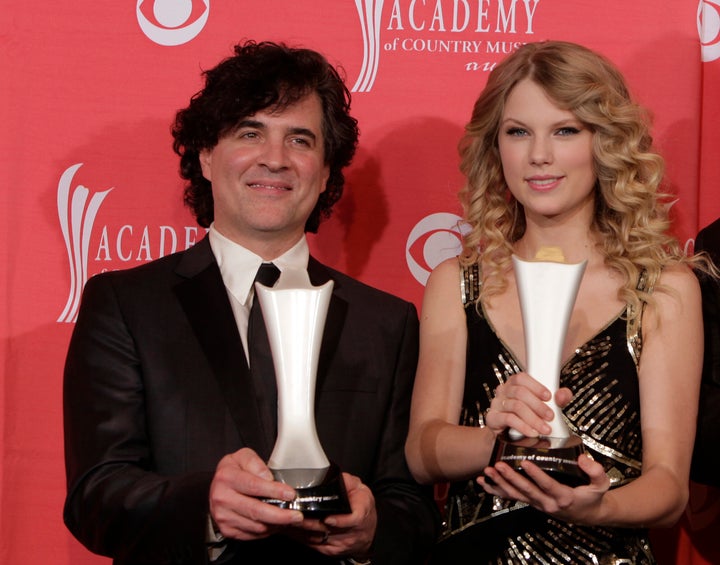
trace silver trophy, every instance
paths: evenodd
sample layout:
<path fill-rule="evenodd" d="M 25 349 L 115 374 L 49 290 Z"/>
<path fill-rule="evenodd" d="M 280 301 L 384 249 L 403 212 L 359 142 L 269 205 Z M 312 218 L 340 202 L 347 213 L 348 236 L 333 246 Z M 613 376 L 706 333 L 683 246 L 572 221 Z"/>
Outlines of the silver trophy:
<path fill-rule="evenodd" d="M 305 270 L 284 269 L 275 287 L 269 288 L 259 283 L 255 284 L 256 296 L 260 301 L 275 369 L 278 397 L 278 434 L 268 465 L 277 480 L 296 488 L 297 498 L 291 502 L 275 499 L 264 500 L 284 508 L 299 510 L 309 517 L 320 517 L 332 514 L 349 513 L 350 508 L 342 475 L 337 465 L 329 461 L 321 446 L 317 433 L 314 414 L 316 375 L 320 348 L 333 286 L 332 280 L 319 287 L 312 286 Z"/>
<path fill-rule="evenodd" d="M 524 473 L 520 464 L 522 460 L 529 460 L 560 482 L 573 486 L 589 483 L 587 475 L 578 468 L 577 459 L 584 450 L 581 439 L 570 432 L 561 411 L 554 399 L 560 381 L 561 357 L 570 318 L 587 261 L 576 264 L 566 264 L 559 248 L 542 248 L 538 255 L 538 260 L 525 261 L 513 255 L 512 259 L 518 288 L 524 331 L 528 374 L 540 382 L 551 391 L 552 397 L 547 403 L 554 413 L 550 435 L 537 438 L 524 437 L 518 432 L 512 429 L 497 437 L 490 464 L 502 460 L 517 471 Z"/>

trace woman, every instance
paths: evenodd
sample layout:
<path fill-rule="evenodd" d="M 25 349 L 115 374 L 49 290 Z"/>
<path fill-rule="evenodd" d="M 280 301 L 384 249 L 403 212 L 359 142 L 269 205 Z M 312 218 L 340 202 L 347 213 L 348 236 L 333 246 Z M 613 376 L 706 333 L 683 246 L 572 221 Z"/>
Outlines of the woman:
<path fill-rule="evenodd" d="M 565 42 L 543 42 L 523 46 L 494 69 L 476 104 L 460 148 L 462 170 L 468 181 L 460 194 L 470 231 L 464 238 L 462 255 L 439 265 L 428 280 L 421 318 L 421 348 L 406 453 L 414 477 L 424 483 L 450 481 L 445 530 L 434 559 L 436 563 L 473 562 L 654 563 L 645 528 L 670 526 L 682 515 L 688 496 L 688 479 L 702 359 L 702 325 L 699 286 L 690 266 L 706 267 L 702 259 L 685 257 L 675 239 L 668 235 L 667 200 L 659 191 L 664 162 L 653 150 L 643 112 L 631 99 L 621 74 L 604 58 L 583 47 Z M 529 462 L 522 462 L 523 475 L 501 462 L 488 466 L 496 436 L 511 427 L 532 438 L 550 433 L 549 391 L 524 371 L 525 350 L 520 308 L 511 255 L 530 261 L 544 246 L 560 247 L 567 263 L 587 262 L 562 352 L 561 388 L 555 395 L 572 432 L 581 437 L 587 451 L 577 459 L 590 484 L 574 488 L 560 484 Z"/>

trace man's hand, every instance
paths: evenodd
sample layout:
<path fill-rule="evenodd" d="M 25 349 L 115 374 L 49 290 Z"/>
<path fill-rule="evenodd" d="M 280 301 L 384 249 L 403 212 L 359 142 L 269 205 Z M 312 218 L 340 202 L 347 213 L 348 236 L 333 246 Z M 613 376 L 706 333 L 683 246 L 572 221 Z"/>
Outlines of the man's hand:
<path fill-rule="evenodd" d="M 377 519 L 374 497 L 371 490 L 357 477 L 346 473 L 342 473 L 345 482 L 352 513 L 333 515 L 321 520 L 307 519 L 290 534 L 295 539 L 312 547 L 321 553 L 330 556 L 348 556 L 361 560 L 368 556 L 375 534 Z"/>
<path fill-rule="evenodd" d="M 297 525 L 303 523 L 303 515 L 300 511 L 284 509 L 264 502 L 260 498 L 267 498 L 291 501 L 296 497 L 295 489 L 274 479 L 272 473 L 265 463 L 254 451 L 248 448 L 244 448 L 226 456 L 219 462 L 210 487 L 210 515 L 224 537 L 247 541 L 267 537 L 290 525 Z"/>

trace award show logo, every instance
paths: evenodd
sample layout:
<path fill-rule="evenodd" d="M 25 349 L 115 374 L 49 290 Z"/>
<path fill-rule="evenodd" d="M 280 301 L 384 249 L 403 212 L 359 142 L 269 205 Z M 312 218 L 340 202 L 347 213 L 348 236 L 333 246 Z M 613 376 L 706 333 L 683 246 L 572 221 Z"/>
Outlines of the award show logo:
<path fill-rule="evenodd" d="M 136 13 L 139 25 L 144 34 L 155 43 L 165 46 L 177 46 L 188 42 L 196 37 L 204 27 L 208 19 L 210 8 L 210 0 L 148 0 L 137 0 Z"/>
<path fill-rule="evenodd" d="M 378 72 L 381 52 L 394 52 L 400 54 L 450 55 L 462 58 L 460 65 L 468 72 L 493 70 L 498 58 L 511 52 L 524 43 L 522 36 L 535 34 L 534 25 L 540 0 L 397 0 L 389 1 L 387 20 L 382 20 L 384 0 L 354 0 L 358 13 L 363 41 L 363 59 L 358 78 L 352 88 L 352 92 L 369 92 L 374 85 Z"/>
<path fill-rule="evenodd" d="M 70 268 L 70 291 L 66 305 L 59 317 L 57 322 L 72 322 L 76 321 L 82 290 L 88 278 L 88 262 L 90 238 L 97 213 L 103 201 L 112 188 L 90 195 L 90 190 L 79 184 L 75 189 L 71 189 L 72 182 L 75 174 L 83 163 L 78 163 L 68 168 L 62 175 L 58 184 L 57 203 L 60 224 L 67 251 Z"/>
<path fill-rule="evenodd" d="M 184 226 L 180 228 L 169 225 L 150 225 L 138 226 L 128 223 L 95 226 L 99 209 L 113 187 L 100 191 L 93 191 L 79 184 L 73 188 L 74 177 L 84 163 L 77 163 L 65 170 L 58 183 L 57 206 L 60 225 L 67 252 L 70 275 L 70 289 L 66 304 L 56 322 L 71 323 L 76 321 L 83 288 L 89 277 L 99 272 L 138 265 L 193 246 L 203 234 L 198 226 Z M 117 211 L 110 216 L 117 217 Z"/>
<path fill-rule="evenodd" d="M 358 78 L 352 89 L 353 92 L 369 92 L 373 85 L 378 71 L 380 48 L 380 34 L 383 0 L 355 0 L 359 16 L 363 41 L 363 61 Z"/>
<path fill-rule="evenodd" d="M 461 250 L 461 242 L 463 234 L 467 233 L 467 227 L 459 216 L 449 213 L 436 213 L 427 216 L 417 223 L 411 231 L 406 243 L 406 259 L 409 269 L 417 281 L 424 286 L 432 270 L 439 264 L 446 259 L 457 256 Z"/>
<path fill-rule="evenodd" d="M 720 58 L 720 0 L 700 0 L 697 12 L 697 26 L 701 44 L 701 58 L 703 62 L 709 62 Z"/>

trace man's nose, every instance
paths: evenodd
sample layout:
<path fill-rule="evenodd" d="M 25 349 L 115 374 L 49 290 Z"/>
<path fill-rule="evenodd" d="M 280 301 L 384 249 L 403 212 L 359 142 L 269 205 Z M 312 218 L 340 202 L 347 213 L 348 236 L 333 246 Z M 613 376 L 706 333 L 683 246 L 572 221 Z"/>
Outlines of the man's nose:
<path fill-rule="evenodd" d="M 268 138 L 262 145 L 259 160 L 260 158 L 260 164 L 265 166 L 271 170 L 276 170 L 284 168 L 287 164 L 288 155 L 287 154 L 287 148 L 283 140 L 279 140 Z"/>

